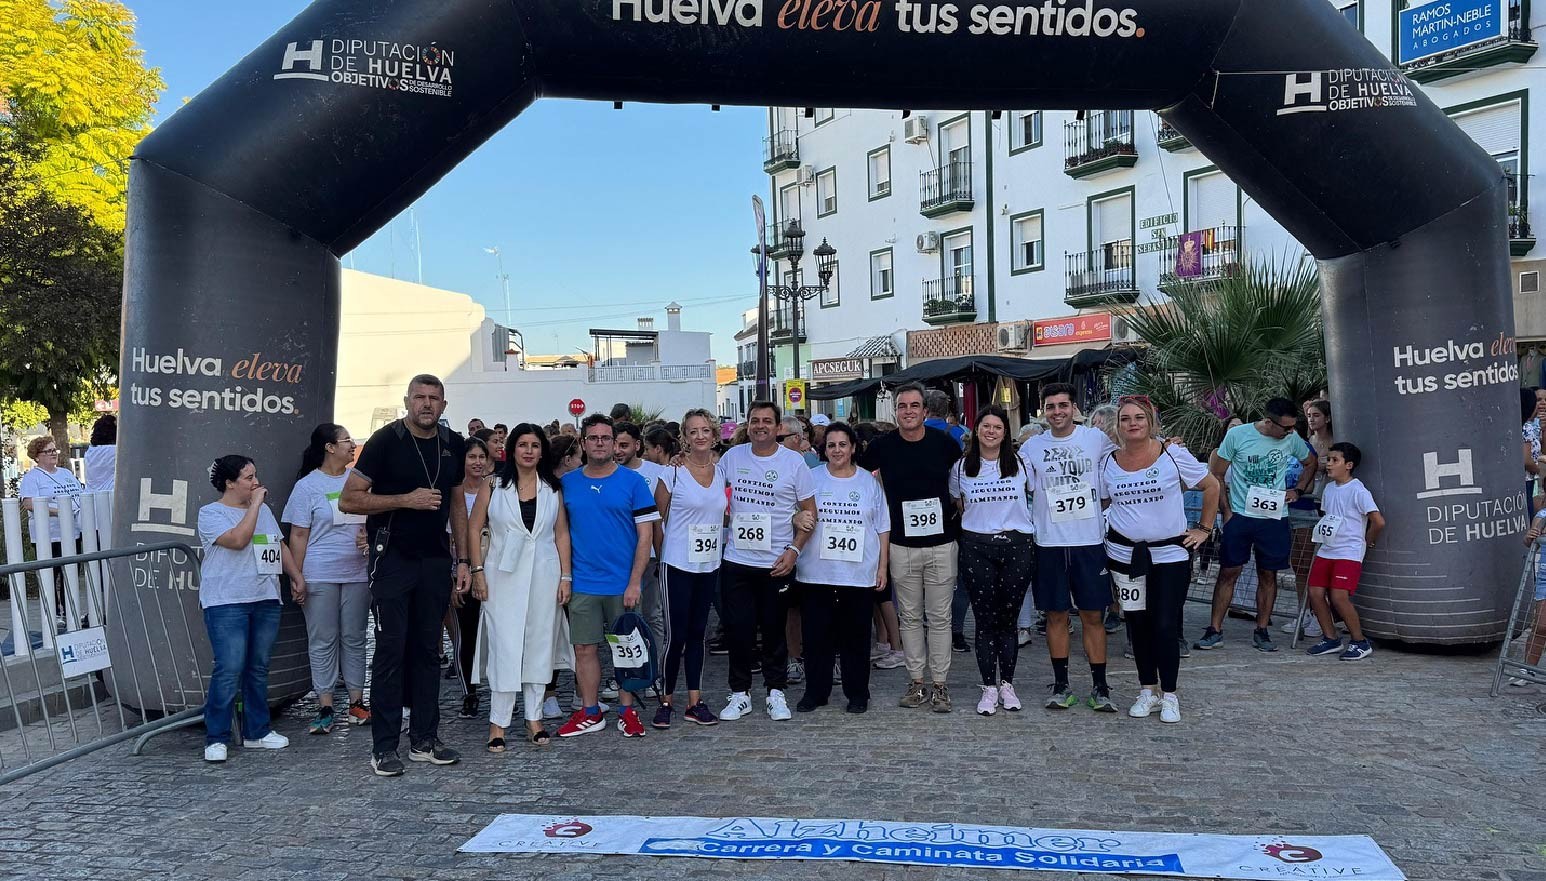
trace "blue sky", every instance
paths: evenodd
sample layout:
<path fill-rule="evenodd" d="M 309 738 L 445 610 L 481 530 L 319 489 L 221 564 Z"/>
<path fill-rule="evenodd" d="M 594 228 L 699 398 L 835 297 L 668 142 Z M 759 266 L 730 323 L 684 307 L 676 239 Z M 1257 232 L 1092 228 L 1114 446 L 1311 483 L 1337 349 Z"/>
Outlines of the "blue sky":
<path fill-rule="evenodd" d="M 733 333 L 740 329 L 740 313 L 755 304 L 756 282 L 749 250 L 756 239 L 749 200 L 754 193 L 768 199 L 760 152 L 766 117 L 763 109 L 629 104 L 617 112 L 609 104 L 550 100 L 537 103 L 423 196 L 413 210 L 420 233 L 424 283 L 475 296 L 498 321 L 505 310 L 495 260 L 484 248 L 499 246 L 509 275 L 513 320 L 534 353 L 567 352 L 590 345 L 589 326 L 632 327 L 635 315 L 651 315 L 664 326 L 663 306 L 674 299 L 683 304 L 684 329 L 713 331 L 713 353 L 722 364 L 735 363 Z M 307 6 L 303 0 L 222 3 L 188 0 L 125 0 L 138 19 L 137 39 L 168 84 L 158 111 L 167 116 Z M 343 259 L 346 267 L 413 280 L 419 275 L 407 213 Z"/>

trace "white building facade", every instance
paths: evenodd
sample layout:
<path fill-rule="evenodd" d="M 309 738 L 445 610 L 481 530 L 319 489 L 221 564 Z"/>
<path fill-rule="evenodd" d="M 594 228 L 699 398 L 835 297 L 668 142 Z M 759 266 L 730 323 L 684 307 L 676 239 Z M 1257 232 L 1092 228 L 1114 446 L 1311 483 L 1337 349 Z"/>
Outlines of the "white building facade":
<path fill-rule="evenodd" d="M 1244 260 L 1301 260 L 1303 247 L 1159 116 L 1147 111 L 887 111 L 769 108 L 763 158 L 770 179 L 769 238 L 775 280 L 787 280 L 790 265 L 784 233 L 791 218 L 804 226 L 804 280 L 815 282 L 814 249 L 824 238 L 838 249 L 838 269 L 827 294 L 807 304 L 802 329 L 808 352 L 800 373 L 821 382 L 882 375 L 897 369 L 885 340 L 911 363 L 977 353 L 1051 359 L 1130 340 L 1120 308 L 1162 297 L 1167 286 L 1230 272 Z M 1528 0 L 1442 0 L 1442 5 L 1411 0 L 1329 0 L 1492 156 L 1513 182 L 1510 211 L 1517 335 L 1524 345 L 1546 340 L 1546 317 L 1528 197 L 1539 161 L 1527 151 L 1532 134 L 1541 137 L 1544 72 L 1526 65 L 1537 52 L 1531 25 L 1546 23 Z M 1496 20 L 1496 34 L 1458 23 L 1450 32 L 1419 27 L 1437 16 L 1447 21 Z M 1177 254 L 1182 248 L 1200 256 L 1177 277 Z M 790 329 L 774 319 L 774 343 L 787 346 Z M 833 413 L 834 402 L 817 402 L 817 411 Z"/>

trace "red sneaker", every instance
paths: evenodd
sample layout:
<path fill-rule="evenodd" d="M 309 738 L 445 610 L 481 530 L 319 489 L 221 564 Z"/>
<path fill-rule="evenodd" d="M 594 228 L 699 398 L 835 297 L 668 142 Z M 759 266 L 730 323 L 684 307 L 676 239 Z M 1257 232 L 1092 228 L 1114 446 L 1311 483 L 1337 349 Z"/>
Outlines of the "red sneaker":
<path fill-rule="evenodd" d="M 642 737 L 647 734 L 635 707 L 629 706 L 621 711 L 617 724 L 618 729 L 622 732 L 625 737 Z"/>
<path fill-rule="evenodd" d="M 581 708 L 573 712 L 569 718 L 557 731 L 558 737 L 570 737 L 599 731 L 604 728 L 604 719 L 602 714 L 589 715 Z"/>

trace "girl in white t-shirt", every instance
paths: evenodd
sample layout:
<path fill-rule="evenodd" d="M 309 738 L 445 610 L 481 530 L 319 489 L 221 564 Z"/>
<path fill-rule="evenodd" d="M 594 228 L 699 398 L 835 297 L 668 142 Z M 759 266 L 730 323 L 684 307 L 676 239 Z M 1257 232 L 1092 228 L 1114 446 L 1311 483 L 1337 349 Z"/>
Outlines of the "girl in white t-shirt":
<path fill-rule="evenodd" d="M 717 422 L 707 410 L 697 409 L 687 412 L 682 421 L 683 439 L 687 448 L 680 465 L 664 467 L 654 489 L 656 505 L 664 521 L 660 561 L 662 569 L 660 594 L 663 601 L 665 625 L 664 685 L 661 703 L 651 725 L 660 730 L 671 726 L 678 674 L 684 665 L 688 693 L 684 718 L 699 725 L 717 725 L 718 718 L 700 696 L 708 614 L 718 582 L 727 499 L 725 479 L 716 467 L 713 448 L 718 436 Z"/>
<path fill-rule="evenodd" d="M 206 732 L 205 761 L 225 762 L 237 689 L 243 694 L 242 743 L 247 748 L 282 749 L 289 740 L 271 729 L 268 702 L 268 665 L 282 615 L 278 576 L 282 572 L 290 577 L 294 601 L 306 602 L 306 579 L 283 541 L 277 521 L 265 503 L 267 491 L 258 480 L 254 462 L 244 455 L 226 455 L 214 461 L 209 470 L 211 482 L 222 498 L 199 510 L 198 532 L 203 551 L 199 595 L 214 659 L 204 709 Z"/>
<path fill-rule="evenodd" d="M 1135 718 L 1148 717 L 1158 706 L 1162 722 L 1179 722 L 1178 681 L 1181 613 L 1191 572 L 1191 552 L 1209 538 L 1210 530 L 1187 523 L 1183 494 L 1186 489 L 1201 489 L 1204 496 L 1201 524 L 1211 524 L 1218 509 L 1220 486 L 1207 467 L 1181 445 L 1166 446 L 1158 437 L 1158 422 L 1152 403 L 1144 396 L 1120 398 L 1117 425 L 1120 448 L 1103 458 L 1097 472 L 1101 499 L 1109 500 L 1105 549 L 1114 587 L 1128 622 L 1141 690 L 1128 715 Z"/>
<path fill-rule="evenodd" d="M 990 405 L 980 411 L 964 457 L 953 464 L 949 477 L 950 494 L 961 513 L 959 565 L 962 583 L 970 598 L 976 623 L 976 658 L 982 683 L 977 712 L 988 717 L 1000 707 L 1017 712 L 1022 706 L 1013 686 L 1018 650 L 1016 622 L 1034 563 L 1033 528 L 1028 500 L 1027 470 L 1008 441 L 1008 416 L 1002 408 Z"/>
<path fill-rule="evenodd" d="M 825 464 L 811 471 L 816 509 L 815 533 L 799 554 L 795 571 L 801 604 L 802 639 L 807 660 L 805 690 L 795 709 L 808 713 L 829 702 L 835 661 L 840 665 L 843 690 L 849 714 L 866 712 L 869 700 L 869 662 L 871 618 L 877 592 L 885 590 L 888 574 L 890 518 L 883 490 L 872 474 L 855 466 L 860 444 L 852 428 L 841 421 L 829 425 L 822 444 Z"/>
<path fill-rule="evenodd" d="M 365 516 L 344 513 L 338 505 L 357 447 L 346 428 L 328 422 L 315 427 L 302 457 L 301 473 L 281 514 L 281 522 L 291 525 L 287 546 L 306 579 L 307 598 L 303 608 L 306 620 L 312 687 L 318 697 L 318 713 L 308 728 L 312 735 L 327 735 L 335 722 L 334 691 L 341 671 L 350 701 L 346 721 L 352 725 L 364 725 L 371 717 L 363 702 L 368 618 L 371 601 L 366 557 Z"/>

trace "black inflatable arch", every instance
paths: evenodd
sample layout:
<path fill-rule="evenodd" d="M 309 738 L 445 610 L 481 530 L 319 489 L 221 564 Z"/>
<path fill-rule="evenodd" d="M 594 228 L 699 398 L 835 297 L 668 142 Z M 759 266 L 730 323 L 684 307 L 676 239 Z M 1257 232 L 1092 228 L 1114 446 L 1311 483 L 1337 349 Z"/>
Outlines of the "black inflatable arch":
<path fill-rule="evenodd" d="M 472 0 L 318 0 L 143 141 L 131 166 L 122 381 L 124 389 L 117 530 L 119 544 L 186 535 L 209 492 L 203 471 L 214 454 L 243 449 L 264 465 L 278 505 L 305 428 L 331 415 L 339 316 L 340 259 L 540 96 L 679 103 L 868 107 L 1157 109 L 1320 259 L 1338 432 L 1369 451 L 1361 475 L 1386 509 L 1391 529 L 1367 565 L 1362 596 L 1370 633 L 1417 642 L 1481 642 L 1499 637 L 1520 566 L 1512 536 L 1524 527 L 1515 411 L 1504 181 L 1497 165 L 1322 0 Z M 162 562 L 136 562 L 136 591 L 166 589 Z"/>

